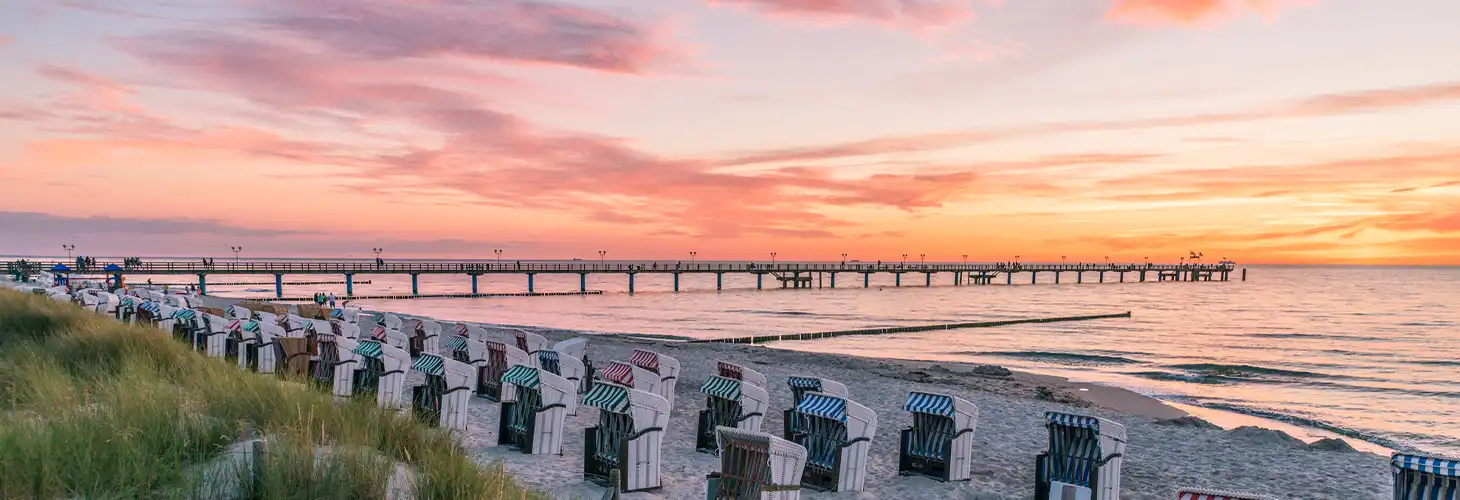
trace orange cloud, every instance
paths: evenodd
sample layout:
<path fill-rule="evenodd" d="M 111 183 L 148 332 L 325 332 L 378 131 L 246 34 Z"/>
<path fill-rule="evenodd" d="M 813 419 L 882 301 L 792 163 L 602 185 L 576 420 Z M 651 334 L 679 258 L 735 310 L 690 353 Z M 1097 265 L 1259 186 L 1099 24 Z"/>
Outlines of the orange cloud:
<path fill-rule="evenodd" d="M 13 38 L 9 36 L 1 35 L 0 36 L 0 45 L 4 45 L 9 43 L 13 41 Z"/>
<path fill-rule="evenodd" d="M 1192 25 L 1208 23 L 1240 15 L 1247 12 L 1255 12 L 1270 19 L 1282 10 L 1296 6 L 1313 4 L 1318 0 L 1116 0 L 1106 15 L 1106 19 L 1122 23 L 1168 25 Z"/>

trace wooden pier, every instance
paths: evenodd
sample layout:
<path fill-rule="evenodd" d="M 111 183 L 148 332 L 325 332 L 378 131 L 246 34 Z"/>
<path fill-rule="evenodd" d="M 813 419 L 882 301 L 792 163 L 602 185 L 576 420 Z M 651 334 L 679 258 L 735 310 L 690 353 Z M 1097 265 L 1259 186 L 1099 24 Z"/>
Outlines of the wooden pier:
<path fill-rule="evenodd" d="M 357 275 L 411 275 L 412 293 L 401 298 L 420 297 L 418 279 L 421 274 L 454 274 L 467 276 L 471 282 L 472 296 L 478 295 L 478 280 L 481 275 L 525 275 L 527 295 L 536 295 L 535 277 L 540 274 L 575 274 L 579 276 L 579 294 L 588 293 L 587 276 L 591 274 L 617 274 L 626 276 L 629 294 L 635 292 L 635 277 L 641 274 L 671 274 L 675 293 L 680 290 L 680 276 L 685 274 L 716 275 L 716 290 L 722 289 L 725 274 L 748 274 L 756 276 L 756 289 L 762 289 L 767 275 L 780 282 L 782 288 L 837 287 L 837 276 L 860 275 L 861 287 L 871 287 L 871 275 L 889 273 L 894 275 L 896 287 L 904 286 L 904 275 L 922 275 L 921 286 L 931 286 L 936 274 L 951 274 L 954 286 L 1024 283 L 1025 274 L 1031 284 L 1045 283 L 1070 284 L 1069 277 L 1075 278 L 1073 284 L 1125 282 L 1196 282 L 1229 281 L 1237 267 L 1234 263 L 1202 264 L 1033 264 L 1011 263 L 753 263 L 606 263 L 576 262 L 566 263 L 418 262 L 329 261 L 321 262 L 289 261 L 225 261 L 211 263 L 158 261 L 123 265 L 119 262 L 98 262 L 96 268 L 71 271 L 78 274 L 102 274 L 108 277 L 131 275 L 193 275 L 200 293 L 206 293 L 208 275 L 272 275 L 277 298 L 284 298 L 285 275 L 343 275 L 347 298 L 365 298 L 354 296 L 353 287 Z M 65 263 L 31 263 L 42 269 Z"/>

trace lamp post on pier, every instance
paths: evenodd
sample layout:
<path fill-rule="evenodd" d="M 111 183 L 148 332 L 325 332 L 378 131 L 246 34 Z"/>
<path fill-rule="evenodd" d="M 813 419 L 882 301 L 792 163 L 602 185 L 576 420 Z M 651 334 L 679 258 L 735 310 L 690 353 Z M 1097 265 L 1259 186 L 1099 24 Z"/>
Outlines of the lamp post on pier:
<path fill-rule="evenodd" d="M 773 267 L 776 261 L 777 252 L 770 252 L 771 262 L 771 263 Z"/>
<path fill-rule="evenodd" d="M 696 251 L 690 251 L 689 254 L 691 256 L 692 266 L 695 264 L 697 253 Z"/>
<path fill-rule="evenodd" d="M 600 264 L 603 265 L 605 261 L 606 251 L 607 250 L 599 250 L 598 253 L 600 257 Z"/>
<path fill-rule="evenodd" d="M 847 262 L 848 253 L 843 253 L 841 254 L 842 260 L 842 265 L 845 266 Z"/>
<path fill-rule="evenodd" d="M 968 256 L 967 254 L 963 254 L 962 257 L 962 262 L 966 267 Z"/>
<path fill-rule="evenodd" d="M 1062 256 L 1061 258 L 1062 266 L 1066 264 L 1067 264 L 1067 256 Z"/>
<path fill-rule="evenodd" d="M 902 266 L 905 268 L 908 255 L 908 254 L 903 253 L 905 254 L 902 254 Z"/>
<path fill-rule="evenodd" d="M 496 257 L 496 264 L 500 269 L 501 264 L 500 260 L 504 250 L 500 249 L 494 249 L 493 251 Z"/>
<path fill-rule="evenodd" d="M 61 246 L 67 251 L 68 255 L 68 261 L 72 259 L 72 254 L 75 249 L 75 244 L 62 244 Z"/>
<path fill-rule="evenodd" d="M 235 255 L 235 263 L 237 264 L 239 261 L 239 254 L 244 249 L 240 246 L 234 246 L 230 245 L 230 249 Z"/>

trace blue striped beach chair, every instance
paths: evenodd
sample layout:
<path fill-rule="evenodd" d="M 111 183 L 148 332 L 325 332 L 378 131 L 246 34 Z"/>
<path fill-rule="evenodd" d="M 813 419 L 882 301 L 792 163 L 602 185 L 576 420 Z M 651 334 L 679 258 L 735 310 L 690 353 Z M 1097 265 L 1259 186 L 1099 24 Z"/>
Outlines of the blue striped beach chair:
<path fill-rule="evenodd" d="M 912 414 L 913 425 L 901 431 L 899 459 L 899 473 L 904 474 L 918 474 L 944 481 L 964 481 L 971 478 L 974 430 L 977 424 L 978 410 L 971 402 L 952 396 L 914 391 L 910 393 L 904 409 Z"/>
<path fill-rule="evenodd" d="M 793 406 L 800 404 L 804 394 L 811 392 L 819 392 L 836 396 L 847 397 L 849 394 L 845 385 L 833 380 L 824 378 L 803 376 L 792 376 L 788 378 L 788 384 L 793 394 Z"/>
<path fill-rule="evenodd" d="M 867 474 L 867 455 L 877 427 L 877 415 L 867 407 L 843 397 L 817 392 L 804 393 L 799 405 L 787 414 L 784 432 L 785 439 L 805 447 L 809 453 L 801 484 L 819 491 L 863 491 Z"/>
<path fill-rule="evenodd" d="M 545 372 L 560 376 L 569 382 L 573 388 L 573 398 L 567 409 L 568 415 L 577 415 L 577 397 L 585 371 L 585 367 L 580 359 L 553 349 L 540 351 L 535 355 L 538 360 L 538 366 Z"/>
<path fill-rule="evenodd" d="M 617 469 L 619 489 L 624 492 L 652 490 L 662 487 L 661 463 L 663 434 L 668 425 L 671 408 L 667 400 L 656 394 L 605 381 L 596 381 L 593 387 L 584 397 L 583 405 L 599 408 L 599 425 L 585 429 L 583 473 L 586 479 L 604 486 L 612 486 L 612 473 Z"/>
<path fill-rule="evenodd" d="M 1241 493 L 1226 491 L 1189 488 L 1178 489 L 1177 500 L 1273 500 L 1271 497 L 1245 493 Z"/>
<path fill-rule="evenodd" d="M 1120 493 L 1120 475 L 1127 438 L 1126 430 L 1123 425 L 1106 419 L 1048 411 L 1045 422 L 1049 433 L 1049 449 L 1036 458 L 1036 499 L 1066 498 L 1066 491 L 1074 495 L 1067 498 L 1089 498 L 1093 500 L 1118 500 Z"/>
<path fill-rule="evenodd" d="M 717 438 L 717 430 L 722 427 L 759 433 L 768 405 L 768 395 L 764 388 L 738 380 L 720 376 L 711 376 L 700 388 L 701 393 L 706 394 L 706 409 L 699 412 L 696 440 L 696 451 L 718 453 Z"/>
<path fill-rule="evenodd" d="M 1460 460 L 1402 453 L 1395 453 L 1391 458 L 1394 482 L 1394 500 L 1460 500 Z"/>
<path fill-rule="evenodd" d="M 412 363 L 411 369 L 424 375 L 424 382 L 420 385 L 413 386 L 411 391 L 412 407 L 419 420 L 426 424 L 456 431 L 465 431 L 467 427 L 467 414 L 470 391 L 474 387 L 476 374 L 470 365 L 433 354 L 423 354 Z"/>
<path fill-rule="evenodd" d="M 576 402 L 576 390 L 572 383 L 561 377 L 544 370 L 523 365 L 515 365 L 503 375 L 502 383 L 516 386 L 512 399 L 503 401 L 500 409 L 498 445 L 510 445 L 527 454 L 562 454 L 563 427 L 569 405 Z"/>
<path fill-rule="evenodd" d="M 709 475 L 707 479 L 707 500 L 796 500 L 800 498 L 801 478 L 807 458 L 807 450 L 800 445 L 763 433 L 720 426 L 715 433 L 721 460 L 720 471 Z"/>

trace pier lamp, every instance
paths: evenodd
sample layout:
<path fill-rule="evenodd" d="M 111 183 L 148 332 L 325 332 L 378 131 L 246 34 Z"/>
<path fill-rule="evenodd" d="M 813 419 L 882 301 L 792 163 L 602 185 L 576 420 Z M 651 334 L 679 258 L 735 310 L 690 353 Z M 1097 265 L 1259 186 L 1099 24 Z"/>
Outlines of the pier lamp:
<path fill-rule="evenodd" d="M 920 265 L 925 265 L 925 260 L 926 254 L 920 254 Z"/>
<path fill-rule="evenodd" d="M 1014 255 L 1014 263 L 1017 264 L 1018 264 L 1021 257 L 1020 255 L 1016 255 L 1015 257 Z"/>
<path fill-rule="evenodd" d="M 501 249 L 494 249 L 493 251 L 496 257 L 496 260 L 499 267 L 501 263 L 501 261 L 500 263 L 501 257 L 504 251 Z"/>
<path fill-rule="evenodd" d="M 771 262 L 772 265 L 774 265 L 776 261 L 777 252 L 770 252 Z"/>
<path fill-rule="evenodd" d="M 962 257 L 962 261 L 965 266 L 967 263 L 968 256 L 967 254 L 963 254 Z"/>
<path fill-rule="evenodd" d="M 606 253 L 606 250 L 599 250 L 598 253 L 600 257 L 600 264 L 602 265 L 604 262 L 605 257 Z"/>
<path fill-rule="evenodd" d="M 1149 257 L 1144 257 L 1145 262 L 1148 266 L 1150 263 L 1150 261 Z"/>
<path fill-rule="evenodd" d="M 230 249 L 235 255 L 235 263 L 239 263 L 239 254 L 244 248 L 240 246 L 234 246 L 230 245 Z"/>
<path fill-rule="evenodd" d="M 695 251 L 690 251 L 689 254 L 691 257 L 692 265 L 694 265 L 697 254 L 697 252 Z"/>
<path fill-rule="evenodd" d="M 907 260 L 908 254 L 902 254 L 902 265 L 905 266 Z"/>
<path fill-rule="evenodd" d="M 842 260 L 842 265 L 845 266 L 847 261 L 848 254 L 847 253 L 843 253 L 841 254 Z"/>
<path fill-rule="evenodd" d="M 62 247 L 67 251 L 68 255 L 68 260 L 72 259 L 72 253 L 75 249 L 75 244 L 63 244 Z"/>
<path fill-rule="evenodd" d="M 1062 256 L 1061 259 L 1062 265 L 1065 265 L 1067 262 L 1067 256 Z"/>

